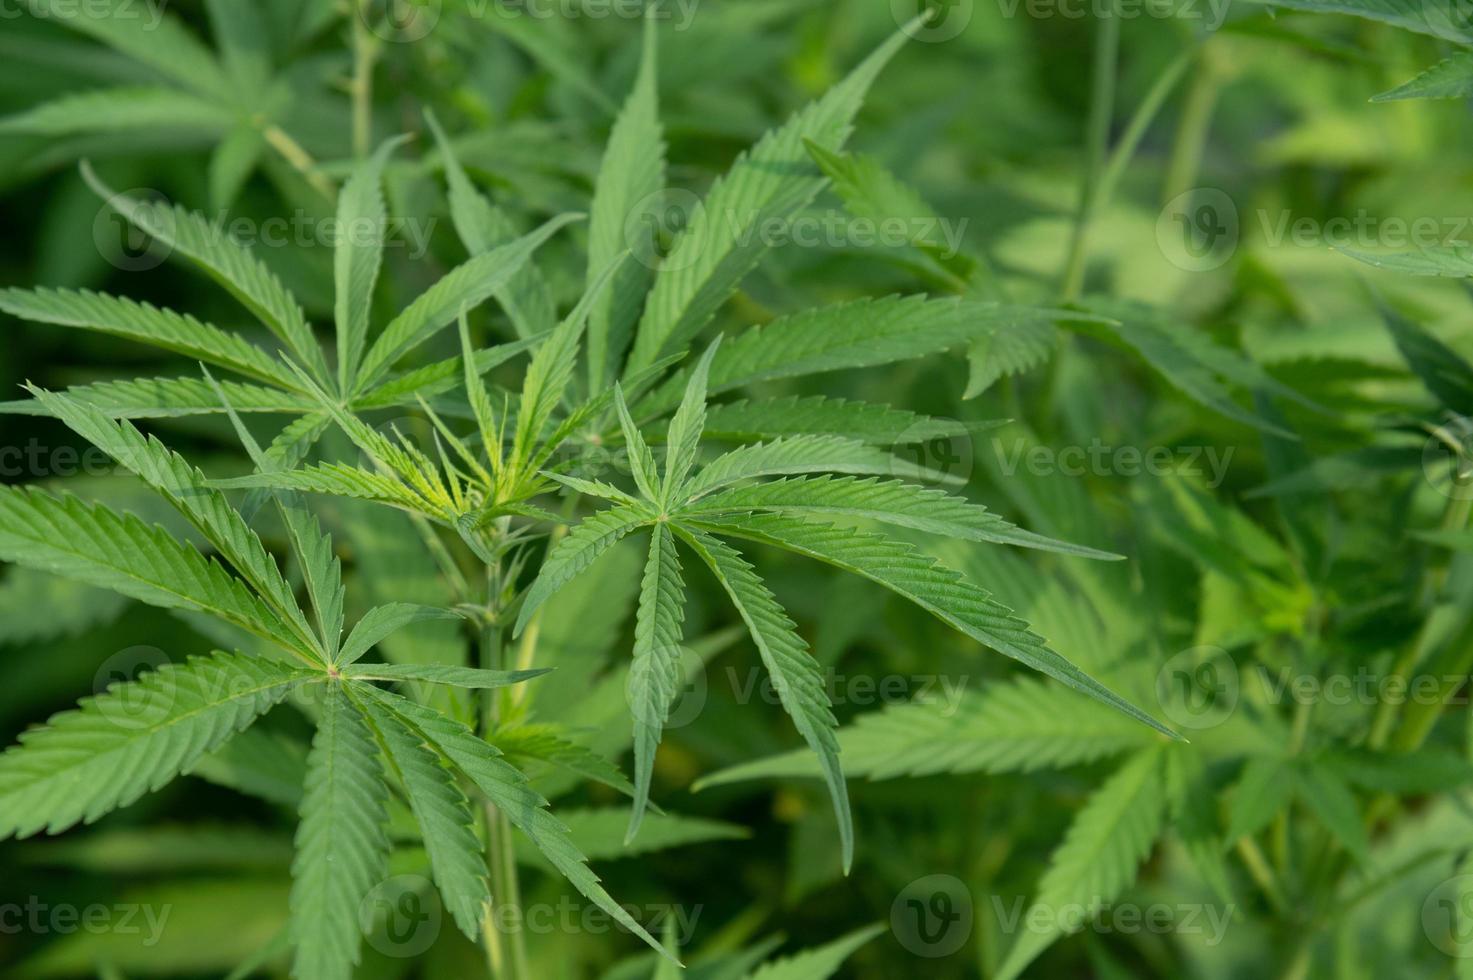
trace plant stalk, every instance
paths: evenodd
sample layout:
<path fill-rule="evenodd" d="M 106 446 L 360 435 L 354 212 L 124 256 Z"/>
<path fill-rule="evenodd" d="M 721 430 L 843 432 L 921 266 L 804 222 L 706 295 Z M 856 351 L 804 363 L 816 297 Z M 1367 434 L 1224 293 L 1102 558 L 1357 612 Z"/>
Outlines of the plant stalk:
<path fill-rule="evenodd" d="M 296 170 L 303 176 L 306 182 L 330 201 L 336 200 L 337 190 L 333 182 L 321 172 L 315 159 L 292 137 L 277 125 L 272 124 L 265 127 L 262 131 L 264 139 Z"/>
<path fill-rule="evenodd" d="M 1092 83 L 1086 138 L 1086 168 L 1061 287 L 1063 302 L 1071 302 L 1079 297 L 1083 284 L 1088 224 L 1093 215 L 1108 144 L 1110 124 L 1113 113 L 1119 48 L 1119 24 L 1113 2 L 1098 22 L 1094 41 Z"/>

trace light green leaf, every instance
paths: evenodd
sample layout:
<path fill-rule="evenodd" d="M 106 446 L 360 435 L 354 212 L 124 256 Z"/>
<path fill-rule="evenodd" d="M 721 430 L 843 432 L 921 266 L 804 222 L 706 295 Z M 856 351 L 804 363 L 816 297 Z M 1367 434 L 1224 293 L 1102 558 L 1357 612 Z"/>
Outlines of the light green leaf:
<path fill-rule="evenodd" d="M 620 383 L 614 382 L 614 398 L 621 429 L 624 437 L 632 476 L 640 493 L 650 502 L 660 501 L 660 476 L 652 453 L 637 425 L 631 416 Z"/>
<path fill-rule="evenodd" d="M 821 396 L 790 396 L 760 401 L 740 401 L 709 406 L 705 430 L 707 439 L 748 443 L 798 435 L 832 435 L 872 445 L 895 447 L 941 440 L 966 439 L 976 431 L 999 426 L 1001 422 L 962 422 L 928 416 L 888 406 Z"/>
<path fill-rule="evenodd" d="M 223 133 L 231 127 L 234 117 L 224 106 L 190 94 L 167 88 L 128 87 L 96 90 L 66 95 L 20 113 L 0 118 L 0 134 L 34 134 L 57 136 L 161 129 L 166 131 L 195 130 L 211 134 Z"/>
<path fill-rule="evenodd" d="M 264 639 L 310 656 L 310 649 L 293 640 L 279 617 L 220 565 L 204 557 L 193 546 L 176 540 L 160 527 L 150 527 L 130 515 L 120 515 L 100 504 L 90 505 L 69 494 L 54 496 L 44 491 L 0 487 L 0 559 L 118 592 L 152 605 L 205 612 Z"/>
<path fill-rule="evenodd" d="M 905 543 L 855 529 L 808 523 L 769 513 L 724 521 L 701 521 L 701 526 L 711 531 L 768 544 L 811 557 L 879 583 L 922 607 L 944 622 L 973 639 L 1110 706 L 1172 738 L 1177 735 L 1079 669 L 1029 630 L 1028 624 L 984 590 Z"/>
<path fill-rule="evenodd" d="M 412 603 L 394 602 L 373 608 L 362 617 L 344 642 L 335 664 L 341 667 L 356 662 L 378 643 L 392 633 L 417 623 L 435 620 L 455 619 L 457 615 L 451 611 Z"/>
<path fill-rule="evenodd" d="M 60 420 L 129 469 L 166 497 L 191 522 L 251 586 L 265 599 L 295 635 L 311 650 L 319 647 L 289 585 L 257 536 L 219 490 L 210 488 L 200 472 L 155 439 L 148 439 L 128 422 L 112 422 L 97 409 L 65 396 L 32 387 L 31 391 Z"/>
<path fill-rule="evenodd" d="M 606 286 L 621 261 L 621 257 L 603 271 L 533 357 L 524 380 L 513 443 L 512 459 L 519 470 L 533 460 L 544 429 L 563 400 L 574 372 L 580 342 L 593 303 Z"/>
<path fill-rule="evenodd" d="M 0 310 L 27 321 L 91 330 L 135 340 L 233 370 L 258 380 L 296 391 L 298 385 L 292 373 L 274 357 L 237 336 L 183 314 L 122 298 L 84 290 L 41 289 L 31 290 L 9 289 L 0 292 Z"/>
<path fill-rule="evenodd" d="M 660 949 L 658 942 L 611 898 L 590 870 L 566 830 L 545 808 L 545 801 L 528 787 L 524 776 L 463 725 L 432 710 L 385 691 L 369 688 L 366 693 L 390 709 L 445 755 L 519 829 L 535 843 L 543 855 L 582 894 L 653 948 Z"/>
<path fill-rule="evenodd" d="M 387 873 L 389 849 L 387 804 L 388 794 L 378 746 L 360 711 L 336 681 L 322 701 L 308 767 L 293 860 L 289 927 L 295 954 L 292 971 L 299 980 L 350 980 L 360 956 L 362 902 Z"/>
<path fill-rule="evenodd" d="M 223 230 L 200 215 L 177 206 L 171 208 L 138 200 L 112 190 L 100 181 L 85 161 L 81 173 L 90 186 L 126 219 L 169 249 L 194 263 L 257 316 L 320 381 L 328 378 L 325 361 L 298 302 L 264 264 Z"/>
<path fill-rule="evenodd" d="M 576 846 L 592 861 L 628 858 L 678 847 L 717 841 L 749 839 L 750 833 L 745 827 L 732 823 L 671 813 L 649 812 L 643 820 L 640 835 L 633 841 L 625 842 L 631 811 L 622 808 L 606 807 L 590 809 L 560 809 L 558 815 Z M 519 840 L 515 850 L 519 861 L 533 865 L 543 860 L 532 845 Z"/>
<path fill-rule="evenodd" d="M 655 756 L 666 719 L 680 683 L 684 587 L 675 541 L 667 522 L 654 526 L 642 581 L 636 622 L 633 658 L 627 681 L 629 700 L 634 722 L 635 796 L 626 840 L 635 838 L 648 803 Z"/>
<path fill-rule="evenodd" d="M 897 32 L 838 84 L 745 152 L 710 190 L 701 207 L 695 210 L 657 273 L 637 332 L 628 370 L 643 368 L 667 352 L 686 346 L 756 264 L 767 248 L 759 229 L 764 221 L 786 218 L 808 204 L 826 183 L 804 148 L 804 139 L 832 149 L 843 145 L 869 86 L 906 39 L 905 32 Z"/>
<path fill-rule="evenodd" d="M 452 270 L 417 298 L 388 324 L 368 351 L 360 370 L 357 385 L 360 393 L 374 386 L 401 357 L 492 295 L 529 260 L 536 249 L 561 228 L 582 216 L 575 214 L 564 214 L 551 219 L 529 234 L 474 257 Z"/>
<path fill-rule="evenodd" d="M 551 668 L 508 671 L 482 669 L 436 664 L 355 663 L 342 668 L 343 676 L 359 680 L 401 682 L 415 681 L 442 684 L 471 689 L 493 689 L 527 681 L 548 673 Z"/>
<path fill-rule="evenodd" d="M 451 390 L 463 382 L 466 374 L 465 361 L 461 355 L 393 376 L 380 385 L 353 400 L 354 407 L 361 409 L 379 408 L 413 404 L 421 397 L 426 398 Z M 543 341 L 545 336 L 538 336 L 478 350 L 472 357 L 472 369 L 478 377 Z"/>
<path fill-rule="evenodd" d="M 833 804 L 839 828 L 843 869 L 847 875 L 853 861 L 853 824 L 835 733 L 837 722 L 833 714 L 822 669 L 780 604 L 741 554 L 700 529 L 675 524 L 674 532 L 702 558 L 722 585 L 747 626 L 783 706 L 807 744 L 818 757 Z"/>
<path fill-rule="evenodd" d="M 786 479 L 725 490 L 681 507 L 677 514 L 696 518 L 757 510 L 799 515 L 820 514 L 860 518 L 909 528 L 954 539 L 1005 544 L 1107 560 L 1123 557 L 1027 532 L 978 505 L 939 490 L 893 481 L 820 476 Z"/>
<path fill-rule="evenodd" d="M 667 506 L 682 493 L 686 485 L 686 477 L 697 460 L 705 422 L 708 375 L 711 361 L 720 346 L 719 336 L 708 347 L 690 374 L 682 400 L 669 423 L 666 440 L 666 467 L 659 500 Z"/>
<path fill-rule="evenodd" d="M 384 750 L 403 783 L 407 799 L 420 828 L 434 879 L 446 906 L 464 934 L 474 942 L 480 934 L 483 911 L 491 899 L 482 845 L 474 832 L 469 802 L 438 753 L 396 714 L 371 697 L 358 702 L 379 737 Z"/>
<path fill-rule="evenodd" d="M 885 931 L 885 925 L 875 924 L 855 931 L 830 943 L 784 958 L 769 962 L 747 976 L 742 980 L 826 980 L 834 975 L 846 959 L 855 951 Z"/>
<path fill-rule="evenodd" d="M 1388 24 L 1411 31 L 1462 43 L 1473 43 L 1473 34 L 1463 9 L 1456 4 L 1442 6 L 1425 3 L 1420 0 L 1250 0 L 1272 7 L 1305 12 L 1343 14 Z"/>
<path fill-rule="evenodd" d="M 86 4 L 76 4 L 61 0 L 35 0 L 37 12 L 70 29 L 94 38 L 199 94 L 228 103 L 232 95 L 232 85 L 210 51 L 172 15 L 160 8 L 143 8 L 131 0 L 99 0 Z"/>
<path fill-rule="evenodd" d="M 1464 51 L 1456 53 L 1426 70 L 1402 85 L 1372 97 L 1371 102 L 1383 102 L 1418 99 L 1466 98 L 1473 95 L 1473 52 Z"/>
<path fill-rule="evenodd" d="M 643 53 L 635 83 L 613 126 L 598 170 L 590 212 L 587 281 L 590 290 L 597 275 L 630 246 L 630 228 L 640 226 L 653 215 L 664 181 L 665 145 L 658 113 L 656 20 L 651 6 L 645 15 Z M 589 315 L 588 378 L 590 390 L 603 390 L 618 374 L 618 365 L 627 348 L 650 278 L 650 270 L 640 262 L 625 262 L 607 291 L 600 296 Z"/>
<path fill-rule="evenodd" d="M 890 476 L 904 478 L 955 480 L 897 458 L 884 451 L 854 440 L 825 435 L 807 436 L 801 435 L 737 448 L 717 458 L 700 470 L 681 490 L 682 501 L 673 501 L 681 506 L 717 489 L 745 480 L 778 476 L 827 472 L 831 473 Z"/>
<path fill-rule="evenodd" d="M 209 485 L 222 489 L 260 488 L 297 491 L 358 498 L 398 507 L 417 513 L 436 513 L 436 507 L 390 476 L 342 463 L 322 463 L 301 469 L 276 471 L 213 481 Z"/>
<path fill-rule="evenodd" d="M 294 688 L 315 675 L 277 663 L 236 654 L 217 653 L 209 657 L 192 658 L 183 665 L 167 665 L 132 682 L 112 685 L 105 694 L 82 701 L 79 709 L 54 715 L 45 725 L 28 730 L 0 758 L 0 838 L 60 832 L 79 822 L 90 822 L 163 786 L 279 702 Z"/>
<path fill-rule="evenodd" d="M 919 693 L 913 702 L 862 715 L 839 732 L 839 743 L 846 774 L 878 780 L 943 774 L 1025 772 L 1082 764 L 1158 742 L 1157 735 L 1115 710 L 1068 689 L 1029 678 L 989 683 L 981 692 L 949 691 L 945 677 L 935 690 Z M 752 779 L 820 775 L 810 753 L 794 752 L 736 765 L 698 780 L 697 789 Z"/>
<path fill-rule="evenodd" d="M 1365 863 L 1370 860 L 1370 844 L 1362 821 L 1361 810 L 1352 791 L 1334 770 L 1312 762 L 1299 765 L 1294 783 L 1296 795 L 1358 862 Z"/>
<path fill-rule="evenodd" d="M 1228 827 L 1225 837 L 1228 843 L 1234 843 L 1242 838 L 1256 833 L 1268 824 L 1283 807 L 1287 806 L 1294 794 L 1296 769 L 1282 759 L 1256 756 L 1248 761 L 1233 791 L 1229 810 Z"/>
<path fill-rule="evenodd" d="M 439 147 L 449 187 L 450 213 L 458 235 L 471 255 L 480 255 L 517 238 L 517 227 L 495 204 L 475 189 L 456 156 L 453 147 L 432 112 L 426 108 L 426 119 Z M 507 312 L 520 338 L 531 338 L 552 329 L 557 317 L 550 289 L 536 265 L 527 262 L 492 293 Z"/>
<path fill-rule="evenodd" d="M 168 418 L 224 412 L 224 405 L 208 384 L 195 377 L 142 379 L 77 386 L 66 389 L 67 397 L 96 408 L 108 417 L 117 419 Z M 225 381 L 220 386 L 227 392 L 231 405 L 239 412 L 304 413 L 312 411 L 316 406 L 302 396 L 256 385 Z M 46 404 L 34 399 L 0 402 L 0 414 L 49 415 Z"/>
<path fill-rule="evenodd" d="M 634 788 L 616 764 L 590 747 L 579 743 L 566 736 L 558 726 L 547 724 L 533 724 L 500 728 L 489 739 L 512 760 L 529 760 L 554 766 L 602 784 L 628 796 L 634 796 Z"/>
<path fill-rule="evenodd" d="M 550 553 L 524 600 L 513 633 L 519 636 L 534 612 L 564 585 L 588 568 L 594 560 L 635 529 L 653 522 L 644 509 L 626 505 L 616 505 L 587 518 L 564 537 Z"/>
<path fill-rule="evenodd" d="M 1046 929 L 1023 928 L 997 973 L 998 980 L 1012 980 L 1061 935 L 1081 930 L 1098 910 L 1114 900 L 1136 879 L 1140 862 L 1149 854 L 1163 826 L 1164 792 L 1159 751 L 1147 749 L 1126 763 L 1089 799 L 1072 824 L 1063 843 L 1053 855 L 1032 907 L 1023 914 L 1022 923 L 1033 922 L 1036 915 L 1050 926 Z"/>
<path fill-rule="evenodd" d="M 930 299 L 922 295 L 865 298 L 788 315 L 723 339 L 722 348 L 710 365 L 709 390 L 713 395 L 763 381 L 881 365 L 923 357 L 1024 325 L 1048 325 L 1059 319 L 1074 316 L 1097 321 L 1101 318 L 1054 309 L 1012 306 L 961 298 Z M 663 384 L 639 409 L 660 412 L 678 402 L 687 371 Z"/>
<path fill-rule="evenodd" d="M 380 271 L 387 217 L 381 185 L 382 172 L 390 155 L 408 137 L 386 140 L 372 156 L 358 165 L 339 193 L 337 205 L 337 241 L 334 252 L 335 317 L 338 366 L 338 391 L 353 392 L 357 368 L 367 338 L 374 291 Z"/>
<path fill-rule="evenodd" d="M 963 397 L 969 399 L 980 395 L 1000 378 L 1021 374 L 1044 363 L 1059 345 L 1061 336 L 1057 328 L 1046 321 L 1022 319 L 1009 324 L 999 325 L 971 344 L 968 350 L 970 371 L 968 383 Z"/>

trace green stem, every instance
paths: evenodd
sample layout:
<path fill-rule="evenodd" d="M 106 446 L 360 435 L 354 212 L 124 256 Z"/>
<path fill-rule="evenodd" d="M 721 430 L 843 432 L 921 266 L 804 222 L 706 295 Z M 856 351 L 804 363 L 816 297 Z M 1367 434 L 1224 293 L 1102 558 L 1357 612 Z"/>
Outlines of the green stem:
<path fill-rule="evenodd" d="M 1236 845 L 1239 855 L 1250 875 L 1278 914 L 1282 916 L 1287 915 L 1288 905 L 1278 885 L 1274 871 L 1256 843 L 1251 837 L 1246 836 L 1239 839 Z"/>
<path fill-rule="evenodd" d="M 360 17 L 354 15 L 351 19 L 353 24 L 352 43 L 354 69 L 350 87 L 352 102 L 352 135 L 354 156 L 360 159 L 367 157 L 372 146 L 372 107 L 373 73 L 379 52 L 379 40 L 369 32 Z"/>
<path fill-rule="evenodd" d="M 277 125 L 272 124 L 265 127 L 262 131 L 264 139 L 296 170 L 305 178 L 309 185 L 331 201 L 336 199 L 336 188 L 332 181 L 322 174 L 314 158 L 292 137 Z"/>
<path fill-rule="evenodd" d="M 521 902 L 518 874 L 511 841 L 511 829 L 505 814 L 488 802 L 485 808 L 487 837 L 486 854 L 492 899 L 484 911 L 483 926 L 488 966 L 493 980 L 530 980 L 524 934 L 519 926 L 504 933 L 497 928 L 496 908 L 503 905 L 520 910 Z M 503 669 L 506 652 L 501 624 L 495 621 L 495 605 L 499 597 L 499 569 L 486 567 L 487 608 L 493 610 L 481 633 L 479 661 L 482 669 Z M 499 723 L 499 702 L 495 691 L 487 690 L 481 696 L 482 735 L 489 738 Z M 520 923 L 521 915 L 514 915 L 510 921 Z"/>
<path fill-rule="evenodd" d="M 1399 681 L 1404 690 L 1409 675 L 1428 654 L 1430 647 L 1436 643 L 1435 627 L 1440 629 L 1443 625 L 1440 617 L 1436 616 L 1437 601 L 1443 589 L 1451 562 L 1450 558 L 1428 570 L 1424 578 L 1421 593 L 1427 616 L 1414 641 L 1406 647 L 1398 657 L 1388 677 L 1388 681 Z M 1404 705 L 1384 699 L 1378 704 L 1366 745 L 1373 750 L 1384 749 L 1390 737 Z M 1473 503 L 1466 493 L 1457 493 L 1447 504 L 1438 528 L 1443 531 L 1459 530 L 1467 526 Z M 1454 491 L 1468 488 L 1455 485 Z"/>
<path fill-rule="evenodd" d="M 1172 61 L 1156 80 L 1129 121 L 1115 148 L 1111 153 L 1098 185 L 1094 206 L 1095 213 L 1108 205 L 1127 166 L 1134 157 L 1145 134 L 1193 60 L 1195 52 L 1188 50 Z"/>
<path fill-rule="evenodd" d="M 1168 201 L 1193 187 L 1197 181 L 1208 132 L 1223 78 L 1216 51 L 1209 42 L 1200 48 L 1197 67 L 1182 110 L 1168 164 L 1163 187 L 1163 200 Z"/>
<path fill-rule="evenodd" d="M 1093 60 L 1093 77 L 1086 140 L 1086 167 L 1061 288 L 1063 300 L 1067 302 L 1077 299 L 1083 284 L 1088 225 L 1093 213 L 1108 144 L 1110 123 L 1113 115 L 1119 44 L 1119 21 L 1112 2 L 1110 9 L 1099 20 L 1095 37 Z"/>

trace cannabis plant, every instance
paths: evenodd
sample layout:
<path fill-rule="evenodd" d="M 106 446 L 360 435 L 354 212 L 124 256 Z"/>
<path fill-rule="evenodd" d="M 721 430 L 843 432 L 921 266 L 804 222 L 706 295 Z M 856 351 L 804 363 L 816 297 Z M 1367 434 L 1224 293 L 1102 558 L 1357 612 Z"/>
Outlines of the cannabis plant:
<path fill-rule="evenodd" d="M 885 364 L 980 340 L 1007 324 L 1048 324 L 1080 314 L 973 299 L 888 296 L 798 312 L 712 340 L 699 357 L 685 357 L 762 254 L 749 229 L 804 207 L 825 185 L 809 154 L 839 152 L 868 87 L 905 38 L 898 33 L 827 93 L 739 157 L 651 269 L 632 256 L 632 236 L 665 187 L 652 18 L 635 86 L 614 124 L 590 205 L 586 286 L 581 299 L 559 320 L 534 253 L 580 215 L 563 214 L 522 236 L 469 178 L 432 116 L 453 219 L 469 257 L 380 326 L 373 313 L 386 217 L 381 174 L 403 140 L 390 140 L 356 166 L 336 197 L 339 227 L 376 229 L 369 236 L 342 235 L 334 259 L 334 343 L 323 344 L 295 298 L 251 252 L 199 214 L 113 192 L 83 163 L 84 176 L 112 208 L 174 256 L 206 272 L 271 331 L 275 350 L 191 316 L 105 293 L 8 289 L 0 309 L 33 323 L 109 332 L 200 360 L 200 376 L 106 381 L 58 392 L 31 386 L 28 410 L 56 418 L 163 496 L 199 535 L 199 545 L 108 506 L 33 488 L 6 489 L 0 551 L 8 561 L 110 589 L 150 604 L 204 614 L 265 642 L 252 650 L 219 650 L 123 683 L 28 732 L 0 760 L 0 824 L 6 837 L 60 832 L 126 805 L 229 747 L 231 738 L 286 701 L 315 726 L 302 789 L 290 897 L 294 975 L 306 978 L 348 977 L 359 956 L 359 906 L 388 871 L 392 809 L 407 805 L 445 907 L 466 936 L 483 941 L 496 975 L 523 975 L 526 952 L 499 942 L 492 905 L 518 901 L 508 835 L 514 827 L 583 895 L 668 957 L 675 956 L 610 896 L 512 758 L 560 760 L 626 791 L 633 800 L 625 842 L 634 841 L 649 806 L 656 749 L 681 681 L 686 564 L 693 557 L 719 581 L 829 788 L 846 870 L 856 847 L 834 717 L 821 668 L 775 594 L 733 540 L 790 551 L 885 586 L 972 639 L 1168 736 L 1169 730 L 1069 662 L 986 590 L 900 539 L 867 528 L 892 526 L 988 547 L 1012 545 L 1105 560 L 1117 556 L 1029 533 L 969 500 L 919 482 L 948 476 L 896 456 L 898 447 L 957 431 L 957 425 L 883 405 L 823 398 L 708 402 L 765 380 Z M 537 729 L 538 621 L 547 602 L 631 534 L 646 548 L 627 684 L 634 755 L 633 783 L 553 729 Z M 348 630 L 341 559 L 313 509 L 319 495 L 355 498 L 406 511 L 457 592 L 448 609 L 397 601 L 369 607 Z M 225 412 L 255 466 L 253 475 L 215 481 L 129 420 Z M 373 656 L 393 632 L 456 616 L 475 645 L 456 662 L 412 663 Z M 501 302 L 522 339 L 478 348 L 469 318 L 488 299 Z M 380 408 L 419 410 L 432 424 L 431 446 L 368 421 Z M 252 525 L 269 500 L 293 564 L 280 565 Z M 246 412 L 296 416 L 263 447 L 242 419 Z M 459 355 L 417 364 L 416 357 L 447 327 L 458 325 Z M 359 458 L 310 460 L 330 428 L 349 439 Z M 527 355 L 518 393 L 487 383 L 488 371 Z M 429 694 L 423 684 L 478 692 L 478 708 Z M 617 473 L 579 449 L 616 447 Z"/>

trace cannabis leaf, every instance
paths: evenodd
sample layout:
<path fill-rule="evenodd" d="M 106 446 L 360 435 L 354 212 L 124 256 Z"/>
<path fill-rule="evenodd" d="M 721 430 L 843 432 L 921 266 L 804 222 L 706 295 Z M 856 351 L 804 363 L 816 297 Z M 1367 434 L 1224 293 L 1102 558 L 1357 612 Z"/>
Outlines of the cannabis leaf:
<path fill-rule="evenodd" d="M 978 506 L 915 485 L 828 478 L 762 483 L 713 494 L 725 485 L 792 472 L 844 470 L 857 462 L 880 468 L 886 461 L 858 443 L 812 438 L 793 453 L 781 442 L 735 450 L 694 470 L 705 420 L 709 373 L 720 345 L 712 344 L 689 375 L 682 400 L 668 425 L 666 469 L 661 476 L 618 388 L 615 396 L 637 493 L 587 481 L 557 478 L 582 492 L 613 503 L 577 525 L 553 548 L 520 607 L 518 633 L 542 604 L 620 540 L 640 528 L 651 528 L 651 544 L 642 587 L 630 697 L 635 706 L 636 804 L 630 833 L 633 837 L 647 794 L 653 753 L 677 680 L 680 570 L 671 550 L 677 538 L 709 567 L 746 623 L 786 711 L 818 759 L 838 816 L 845 867 L 852 858 L 852 834 L 832 715 L 820 668 L 783 609 L 745 558 L 715 535 L 750 539 L 816 558 L 891 588 L 962 632 L 1164 732 L 1156 722 L 1094 681 L 1052 650 L 984 591 L 900 541 L 852 528 L 813 523 L 793 515 L 826 514 L 871 519 L 976 540 L 1026 544 L 1109 557 L 1020 533 Z"/>

